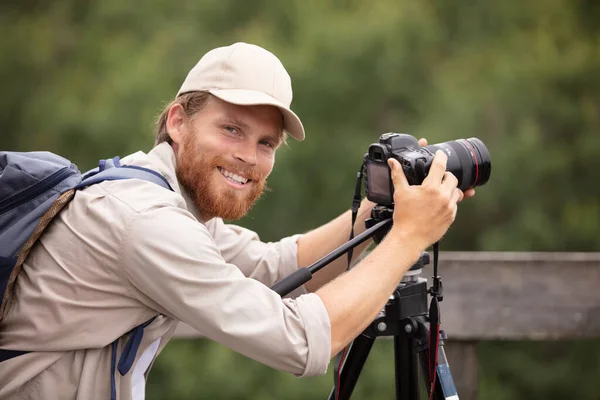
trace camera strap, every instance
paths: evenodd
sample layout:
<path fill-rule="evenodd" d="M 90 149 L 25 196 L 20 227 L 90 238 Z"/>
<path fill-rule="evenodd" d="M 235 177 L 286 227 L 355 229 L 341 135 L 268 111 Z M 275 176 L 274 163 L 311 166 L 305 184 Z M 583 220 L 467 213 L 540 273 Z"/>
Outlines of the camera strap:
<path fill-rule="evenodd" d="M 365 166 L 365 162 L 364 160 L 357 174 L 357 179 L 356 183 L 355 192 L 353 198 L 351 211 L 352 211 L 351 231 L 350 233 L 349 240 L 352 240 L 354 237 L 354 225 L 356 221 L 358 212 L 362 199 L 362 182 L 363 174 Z M 347 252 L 348 258 L 348 265 L 347 270 L 350 269 L 353 252 L 353 247 Z"/>

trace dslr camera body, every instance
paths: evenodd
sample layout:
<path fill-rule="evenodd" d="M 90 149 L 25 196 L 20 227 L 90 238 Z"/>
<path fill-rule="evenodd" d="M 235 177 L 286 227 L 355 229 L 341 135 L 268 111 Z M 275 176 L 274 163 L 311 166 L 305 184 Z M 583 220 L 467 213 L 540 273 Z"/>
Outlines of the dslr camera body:
<path fill-rule="evenodd" d="M 392 206 L 394 189 L 391 177 L 391 171 L 388 165 L 389 158 L 393 157 L 399 162 L 406 176 L 408 183 L 412 185 L 420 185 L 427 176 L 436 151 L 441 150 L 447 154 L 448 160 L 446 169 L 458 178 L 458 188 L 462 190 L 485 184 L 489 179 L 491 171 L 491 162 L 489 153 L 482 141 L 476 138 L 462 139 L 421 147 L 416 138 L 408 134 L 386 133 L 380 136 L 378 143 L 373 143 L 365 156 L 366 177 L 365 177 L 367 196 L 369 200 L 384 206 Z"/>

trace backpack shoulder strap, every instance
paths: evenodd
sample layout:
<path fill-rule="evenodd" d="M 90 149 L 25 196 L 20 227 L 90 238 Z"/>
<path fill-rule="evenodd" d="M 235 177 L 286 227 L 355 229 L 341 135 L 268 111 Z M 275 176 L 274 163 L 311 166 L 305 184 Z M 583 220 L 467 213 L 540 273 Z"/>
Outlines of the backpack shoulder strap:
<path fill-rule="evenodd" d="M 112 159 L 99 161 L 99 167 L 85 173 L 81 182 L 76 188 L 79 189 L 104 181 L 110 180 L 137 179 L 148 181 L 156 184 L 166 189 L 173 191 L 172 187 L 164 177 L 156 171 L 143 167 L 128 165 L 121 165 L 119 157 L 115 157 Z"/>

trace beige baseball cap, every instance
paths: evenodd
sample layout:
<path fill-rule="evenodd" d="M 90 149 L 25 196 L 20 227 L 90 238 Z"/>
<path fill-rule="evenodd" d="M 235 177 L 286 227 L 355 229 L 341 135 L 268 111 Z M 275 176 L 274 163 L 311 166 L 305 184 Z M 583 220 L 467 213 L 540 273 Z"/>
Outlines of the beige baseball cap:
<path fill-rule="evenodd" d="M 299 118 L 290 108 L 293 95 L 290 76 L 278 58 L 270 52 L 256 45 L 239 42 L 232 45 L 211 50 L 202 57 L 189 73 L 178 92 L 176 96 L 193 91 L 206 91 L 226 102 L 233 104 L 246 106 L 251 105 L 271 105 L 279 108 L 283 116 L 283 129 L 297 140 L 304 140 L 305 132 L 302 123 Z"/>

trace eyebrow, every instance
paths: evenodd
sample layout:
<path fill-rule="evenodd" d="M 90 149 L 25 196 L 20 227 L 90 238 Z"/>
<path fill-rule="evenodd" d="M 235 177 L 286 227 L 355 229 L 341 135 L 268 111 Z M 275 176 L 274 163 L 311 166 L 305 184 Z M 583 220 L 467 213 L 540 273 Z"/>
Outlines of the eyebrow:
<path fill-rule="evenodd" d="M 249 128 L 248 124 L 247 124 L 238 118 L 229 116 L 224 116 L 220 118 L 219 119 L 219 123 L 228 123 L 234 125 L 236 125 L 243 129 L 247 129 Z"/>

